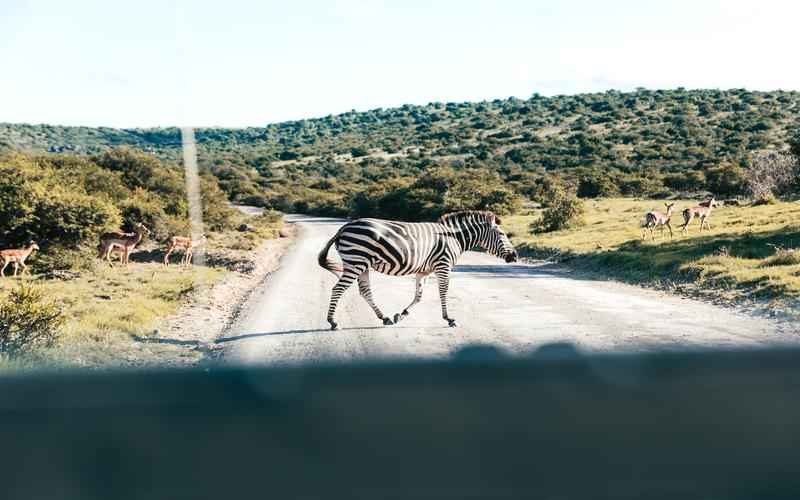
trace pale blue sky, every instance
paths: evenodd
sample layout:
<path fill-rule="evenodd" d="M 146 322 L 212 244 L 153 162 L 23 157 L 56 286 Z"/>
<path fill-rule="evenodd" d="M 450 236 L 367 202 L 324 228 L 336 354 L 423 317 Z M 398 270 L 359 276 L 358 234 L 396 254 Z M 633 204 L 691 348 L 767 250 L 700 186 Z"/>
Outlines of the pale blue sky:
<path fill-rule="evenodd" d="M 792 0 L 566 1 L 315 1 L 113 1 L 2 0 L 0 7 L 0 121 L 124 127 L 185 125 L 206 126 L 257 126 L 278 121 L 397 105 L 530 96 L 533 92 L 548 95 L 635 88 L 699 88 L 800 89 L 796 34 L 800 3 Z"/>

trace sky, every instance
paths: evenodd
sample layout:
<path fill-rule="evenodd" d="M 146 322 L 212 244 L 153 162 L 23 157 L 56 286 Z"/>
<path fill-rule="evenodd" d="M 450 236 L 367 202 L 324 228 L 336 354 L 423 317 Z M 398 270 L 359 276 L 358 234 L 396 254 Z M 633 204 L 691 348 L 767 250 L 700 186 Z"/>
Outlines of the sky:
<path fill-rule="evenodd" d="M 517 97 L 645 88 L 746 88 L 752 90 L 800 90 L 797 32 L 800 2 L 792 0 L 593 1 L 473 0 L 324 1 L 160 0 L 115 1 L 1 0 L 0 13 L 0 122 L 123 127 L 191 126 L 243 127 L 345 112 L 411 104 Z"/>

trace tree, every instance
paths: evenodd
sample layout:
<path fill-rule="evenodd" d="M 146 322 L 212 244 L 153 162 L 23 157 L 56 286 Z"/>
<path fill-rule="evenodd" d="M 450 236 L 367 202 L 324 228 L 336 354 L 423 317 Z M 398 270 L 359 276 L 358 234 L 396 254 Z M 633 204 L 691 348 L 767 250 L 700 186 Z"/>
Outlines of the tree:
<path fill-rule="evenodd" d="M 797 158 L 793 154 L 770 150 L 754 152 L 746 174 L 747 188 L 756 204 L 768 203 L 772 201 L 777 194 L 791 186 L 796 180 L 799 170 Z"/>

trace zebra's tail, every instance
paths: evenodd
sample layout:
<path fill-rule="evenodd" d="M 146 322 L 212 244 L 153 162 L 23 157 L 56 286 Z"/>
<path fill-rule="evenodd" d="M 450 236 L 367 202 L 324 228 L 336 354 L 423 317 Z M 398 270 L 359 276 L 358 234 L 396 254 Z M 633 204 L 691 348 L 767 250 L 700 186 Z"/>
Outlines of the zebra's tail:
<path fill-rule="evenodd" d="M 341 230 L 340 229 L 327 243 L 320 252 L 318 256 L 318 262 L 321 267 L 331 272 L 338 278 L 343 269 L 341 265 L 332 260 L 327 257 L 330 248 L 339 238 Z"/>

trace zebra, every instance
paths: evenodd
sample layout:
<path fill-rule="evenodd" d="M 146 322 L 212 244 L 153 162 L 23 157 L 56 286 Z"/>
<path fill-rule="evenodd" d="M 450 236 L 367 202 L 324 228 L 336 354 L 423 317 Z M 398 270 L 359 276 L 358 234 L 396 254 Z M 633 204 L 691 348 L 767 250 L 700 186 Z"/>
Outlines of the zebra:
<path fill-rule="evenodd" d="M 357 280 L 360 293 L 384 325 L 396 324 L 407 316 L 410 309 L 420 301 L 424 282 L 428 275 L 433 274 L 437 277 L 443 318 L 451 328 L 457 326 L 456 320 L 447 315 L 447 296 L 450 272 L 457 260 L 465 251 L 477 246 L 509 263 L 517 261 L 517 254 L 504 231 L 498 226 L 502 223 L 494 213 L 487 211 L 461 211 L 444 215 L 434 223 L 410 223 L 368 218 L 354 220 L 344 225 L 327 243 L 318 255 L 318 264 L 339 278 L 333 288 L 328 310 L 327 320 L 332 330 L 336 330 L 338 326 L 334 318 L 338 301 L 351 284 Z M 384 274 L 398 276 L 414 275 L 416 279 L 416 291 L 412 302 L 400 313 L 395 314 L 393 319 L 384 315 L 375 303 L 370 289 L 369 268 Z M 335 244 L 343 262 L 341 266 L 327 258 L 330 247 Z"/>

